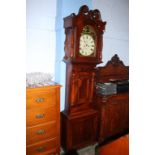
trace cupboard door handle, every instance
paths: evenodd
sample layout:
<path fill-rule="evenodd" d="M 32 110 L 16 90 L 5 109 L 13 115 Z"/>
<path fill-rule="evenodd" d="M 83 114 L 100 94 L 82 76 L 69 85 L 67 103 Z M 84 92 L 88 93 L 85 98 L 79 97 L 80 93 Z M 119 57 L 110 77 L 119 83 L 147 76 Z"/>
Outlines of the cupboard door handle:
<path fill-rule="evenodd" d="M 44 102 L 44 98 L 37 98 L 36 101 L 37 103 L 41 103 Z"/>
<path fill-rule="evenodd" d="M 37 148 L 38 153 L 39 152 L 43 152 L 45 149 L 45 147 L 41 146 Z"/>
<path fill-rule="evenodd" d="M 41 130 L 43 129 L 37 131 L 38 136 L 39 135 L 41 135 L 45 133 L 45 130 Z"/>
<path fill-rule="evenodd" d="M 37 119 L 44 118 L 46 116 L 43 114 L 37 114 L 36 117 Z"/>

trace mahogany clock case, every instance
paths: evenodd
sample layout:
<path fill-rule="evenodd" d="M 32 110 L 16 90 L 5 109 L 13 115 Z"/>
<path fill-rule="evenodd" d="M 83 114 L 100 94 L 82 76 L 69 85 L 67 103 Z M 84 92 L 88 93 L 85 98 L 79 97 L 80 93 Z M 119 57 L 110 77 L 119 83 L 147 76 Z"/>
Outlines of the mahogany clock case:
<path fill-rule="evenodd" d="M 94 103 L 93 99 L 94 91 L 95 69 L 96 65 L 102 62 L 102 56 L 103 34 L 105 28 L 106 22 L 101 21 L 101 16 L 99 10 L 91 10 L 85 5 L 79 9 L 77 16 L 73 13 L 69 16 L 64 18 L 64 26 L 66 38 L 65 41 L 65 55 L 63 59 L 66 64 L 66 75 L 65 108 L 63 112 L 61 112 L 61 144 L 64 150 L 67 152 L 74 149 L 78 149 L 85 146 L 93 144 L 96 142 L 97 122 L 97 110 L 95 110 L 93 106 Z M 81 42 L 80 38 L 85 34 L 90 35 L 93 39 L 95 46 L 90 52 L 87 47 L 83 48 L 87 51 L 84 51 L 85 54 L 81 54 Z M 85 44 L 84 46 L 88 46 L 87 45 L 89 41 Z"/>

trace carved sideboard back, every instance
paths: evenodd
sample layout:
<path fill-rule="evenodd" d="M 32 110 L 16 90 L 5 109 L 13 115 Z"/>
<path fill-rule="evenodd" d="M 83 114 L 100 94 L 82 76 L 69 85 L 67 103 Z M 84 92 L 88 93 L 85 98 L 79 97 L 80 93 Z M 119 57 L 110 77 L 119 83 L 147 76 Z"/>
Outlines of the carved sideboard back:
<path fill-rule="evenodd" d="M 128 80 L 129 78 L 129 67 L 124 65 L 124 64 L 119 58 L 117 54 L 116 54 L 110 59 L 112 60 L 108 61 L 106 65 L 102 67 L 97 67 L 96 70 L 96 81 L 98 82 L 102 82 L 117 81 Z"/>

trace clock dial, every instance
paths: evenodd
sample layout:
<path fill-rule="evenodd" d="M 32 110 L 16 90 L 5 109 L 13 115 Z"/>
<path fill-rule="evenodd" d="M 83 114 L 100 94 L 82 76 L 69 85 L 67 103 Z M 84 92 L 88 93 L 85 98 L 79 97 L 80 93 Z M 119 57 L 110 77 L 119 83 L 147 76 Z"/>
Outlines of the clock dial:
<path fill-rule="evenodd" d="M 82 34 L 80 38 L 80 42 L 79 53 L 83 56 L 88 56 L 92 55 L 95 51 L 95 42 L 92 36 L 88 34 Z"/>

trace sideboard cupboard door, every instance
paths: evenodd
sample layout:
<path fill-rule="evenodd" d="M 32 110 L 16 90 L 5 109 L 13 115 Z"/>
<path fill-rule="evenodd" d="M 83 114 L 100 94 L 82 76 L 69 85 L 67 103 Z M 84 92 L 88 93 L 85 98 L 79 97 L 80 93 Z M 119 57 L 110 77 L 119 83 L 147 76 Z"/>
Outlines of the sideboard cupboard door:
<path fill-rule="evenodd" d="M 107 102 L 104 103 L 101 108 L 101 123 L 100 130 L 102 130 L 100 137 L 102 137 L 102 139 L 105 139 L 116 135 L 119 134 L 128 129 L 129 117 L 129 112 L 128 114 L 129 109 L 128 98 L 128 93 L 122 93 L 108 97 L 107 98 Z"/>

